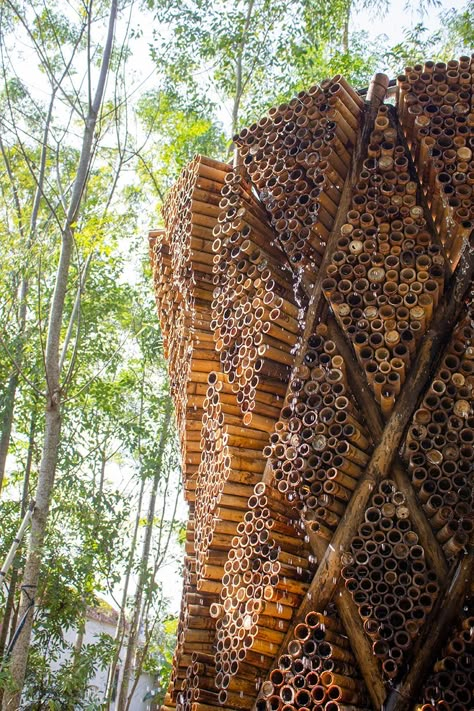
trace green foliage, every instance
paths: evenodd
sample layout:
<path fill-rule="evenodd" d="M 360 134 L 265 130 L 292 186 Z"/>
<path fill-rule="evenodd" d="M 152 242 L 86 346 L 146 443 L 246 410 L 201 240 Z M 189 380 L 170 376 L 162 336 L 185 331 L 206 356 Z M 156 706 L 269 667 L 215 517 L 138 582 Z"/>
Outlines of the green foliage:
<path fill-rule="evenodd" d="M 98 711 L 102 706 L 102 699 L 100 694 L 89 686 L 89 680 L 97 670 L 106 669 L 112 655 L 113 647 L 113 639 L 108 635 L 103 634 L 99 637 L 97 642 L 83 645 L 79 654 L 75 655 L 73 649 L 64 644 L 61 649 L 62 652 L 69 651 L 69 659 L 57 671 L 51 671 L 51 657 L 46 658 L 35 642 L 31 651 L 25 687 L 25 696 L 27 700 L 22 709 L 26 711 Z"/>
<path fill-rule="evenodd" d="M 461 54 L 471 54 L 474 43 L 474 0 L 468 0 L 465 6 L 459 10 L 451 8 L 440 13 L 439 29 L 431 33 L 421 22 L 406 31 L 403 42 L 392 47 L 386 58 L 390 71 L 394 74 L 402 73 L 405 66 L 411 66 L 432 57 L 440 61 L 447 61 Z"/>

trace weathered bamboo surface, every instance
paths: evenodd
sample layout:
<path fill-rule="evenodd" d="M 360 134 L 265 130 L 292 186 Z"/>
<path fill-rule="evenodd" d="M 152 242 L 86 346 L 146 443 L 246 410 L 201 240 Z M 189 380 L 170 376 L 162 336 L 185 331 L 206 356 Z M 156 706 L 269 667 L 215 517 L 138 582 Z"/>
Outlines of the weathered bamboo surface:
<path fill-rule="evenodd" d="M 456 266 L 464 240 L 470 236 L 474 223 L 474 209 L 472 199 L 474 180 L 474 170 L 472 136 L 474 124 L 472 93 L 473 76 L 472 57 L 465 56 L 449 62 L 430 62 L 406 68 L 405 73 L 398 77 L 398 94 L 397 101 L 401 124 L 407 137 L 439 234 L 452 264 Z"/>
<path fill-rule="evenodd" d="M 341 229 L 341 236 L 323 285 L 323 289 L 341 326 L 351 343 L 384 415 L 389 415 L 402 388 L 419 344 L 429 326 L 444 289 L 445 261 L 439 246 L 435 244 L 429 230 L 423 207 L 417 200 L 417 183 L 410 178 L 405 147 L 397 141 L 397 130 L 391 123 L 387 106 L 382 105 L 378 111 L 363 167 L 353 191 L 352 207 L 347 214 L 347 221 Z"/>
<path fill-rule="evenodd" d="M 466 629 L 442 654 L 430 680 L 426 673 L 461 612 L 463 596 L 473 596 L 474 358 L 472 150 L 474 56 L 456 62 L 409 68 L 399 80 L 398 109 L 382 104 L 387 78 L 378 74 L 365 104 L 340 75 L 298 95 L 234 137 L 240 163 L 234 167 L 198 155 L 184 171 L 164 204 L 165 230 L 151 233 L 150 242 L 156 296 L 166 350 L 183 457 L 184 490 L 190 509 L 186 540 L 185 580 L 172 679 L 163 707 L 167 711 L 251 710 L 266 711 L 376 709 L 407 711 L 419 700 L 421 710 L 470 708 L 472 677 L 465 669 L 471 649 Z"/>
<path fill-rule="evenodd" d="M 472 293 L 465 314 L 456 327 L 432 381 L 419 407 L 414 414 L 404 445 L 404 456 L 417 497 L 448 560 L 458 555 L 467 545 L 474 529 L 474 493 L 473 480 L 474 458 L 474 419 L 472 385 L 474 381 L 474 352 L 473 348 L 474 322 L 474 293 Z"/>

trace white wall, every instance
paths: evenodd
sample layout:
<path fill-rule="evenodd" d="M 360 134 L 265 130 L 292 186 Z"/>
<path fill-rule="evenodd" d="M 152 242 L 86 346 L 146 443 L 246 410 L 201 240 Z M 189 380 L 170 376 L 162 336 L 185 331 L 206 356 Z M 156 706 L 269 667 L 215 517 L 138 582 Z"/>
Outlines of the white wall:
<path fill-rule="evenodd" d="M 97 642 L 100 634 L 110 634 L 113 638 L 115 631 L 115 624 L 103 620 L 87 619 L 83 643 L 88 644 Z M 142 700 L 145 695 L 153 686 L 153 681 L 151 676 L 147 674 L 142 674 L 137 685 L 130 707 L 130 711 L 149 711 L 150 707 L 150 701 L 143 702 Z M 97 670 L 95 674 L 91 679 L 90 684 L 102 699 L 105 693 L 107 681 L 107 669 L 103 670 Z M 123 672 L 123 664 L 125 659 L 126 647 L 122 647 L 120 658 L 120 671 L 119 675 L 118 688 L 120 688 Z M 74 645 L 76 634 L 74 630 L 70 629 L 65 632 L 64 637 L 65 641 L 70 645 Z M 68 653 L 64 653 L 58 660 L 51 662 L 51 668 L 54 670 L 59 668 L 65 662 L 68 657 Z M 110 707 L 111 711 L 115 711 L 115 702 Z"/>

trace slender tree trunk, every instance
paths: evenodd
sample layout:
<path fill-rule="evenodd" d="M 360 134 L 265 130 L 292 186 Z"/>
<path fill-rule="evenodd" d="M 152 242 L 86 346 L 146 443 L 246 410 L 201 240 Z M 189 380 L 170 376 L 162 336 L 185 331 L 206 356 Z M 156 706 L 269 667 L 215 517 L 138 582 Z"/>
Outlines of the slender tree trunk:
<path fill-rule="evenodd" d="M 61 248 L 48 323 L 45 359 L 45 373 L 47 385 L 47 397 L 43 446 L 36 496 L 36 505 L 32 520 L 27 559 L 21 589 L 19 616 L 21 629 L 17 629 L 15 645 L 12 651 L 9 666 L 13 682 L 13 691 L 7 690 L 4 695 L 2 711 L 15 711 L 19 708 L 25 676 L 33 622 L 34 597 L 38 586 L 48 516 L 53 490 L 61 432 L 61 391 L 59 361 L 60 339 L 73 243 L 73 225 L 77 219 L 89 171 L 96 122 L 102 103 L 112 48 L 117 10 L 117 0 L 112 0 L 106 41 L 98 83 L 94 99 L 90 104 L 83 137 L 83 142 L 65 225 L 61 238 Z"/>
<path fill-rule="evenodd" d="M 236 81 L 234 99 L 232 109 L 232 135 L 234 135 L 238 132 L 239 124 L 239 117 L 240 105 L 246 81 L 244 81 L 243 72 L 243 55 L 249 29 L 254 5 L 254 0 L 248 0 L 247 15 L 240 45 L 240 49 L 236 59 Z"/>
<path fill-rule="evenodd" d="M 157 620 L 155 619 L 151 627 L 145 630 L 145 638 L 143 647 L 136 659 L 134 674 L 134 678 L 129 695 L 129 703 L 135 693 L 152 638 Z M 161 538 L 162 528 L 160 531 L 156 554 L 153 567 L 153 571 L 151 580 L 155 580 L 158 571 L 166 556 L 171 538 L 172 532 L 172 523 L 175 521 L 177 508 L 181 490 L 177 488 L 176 495 L 170 526 L 165 544 L 161 546 Z M 153 592 L 149 590 L 144 600 L 141 619 L 148 621 L 150 614 L 150 607 L 152 603 L 153 596 Z M 161 520 L 165 519 L 166 498 L 169 481 L 168 477 L 165 490 L 163 497 L 163 504 Z"/>
<path fill-rule="evenodd" d="M 166 405 L 163 423 L 158 448 L 155 471 L 150 496 L 141 557 L 139 578 L 135 594 L 133 612 L 128 639 L 127 649 L 119 697 L 117 705 L 117 711 L 127 711 L 130 705 L 131 698 L 128 694 L 129 687 L 133 672 L 133 667 L 137 649 L 140 617 L 142 608 L 142 602 L 145 586 L 148 576 L 148 565 L 150 553 L 157 495 L 159 483 L 162 475 L 162 465 L 164 453 L 169 434 L 169 429 L 171 413 L 171 404 L 169 400 Z"/>
<path fill-rule="evenodd" d="M 29 289 L 29 281 L 26 276 L 21 279 L 19 298 L 19 331 L 14 356 L 13 372 L 9 379 L 2 420 L 0 442 L 0 494 L 3 485 L 6 463 L 10 442 L 14 416 L 14 408 L 19 379 L 19 371 L 22 365 L 27 319 L 27 301 Z M 32 247 L 36 237 L 38 218 L 43 191 L 47 158 L 48 139 L 51 125 L 54 103 L 57 89 L 53 89 L 44 128 L 40 162 L 40 166 L 34 198 L 26 246 L 28 250 Z M 11 183 L 20 228 L 20 234 L 24 239 L 23 219 L 21 206 L 17 188 L 7 153 L 0 137 L 0 148 L 4 161 L 5 167 Z"/>
<path fill-rule="evenodd" d="M 1 426 L 0 447 L 0 492 L 2 488 L 5 473 L 6 461 L 10 442 L 14 412 L 14 406 L 19 377 L 18 372 L 15 368 L 8 381 Z"/>
<path fill-rule="evenodd" d="M 108 710 L 112 701 L 112 696 L 116 671 L 124 639 L 126 618 L 126 605 L 131 574 L 136 548 L 141 511 L 145 480 L 142 478 L 140 489 L 134 528 L 128 557 L 119 616 L 114 637 L 115 646 L 114 653 L 108 672 L 107 684 L 104 705 L 104 709 Z"/>
<path fill-rule="evenodd" d="M 14 567 L 10 578 L 8 594 L 0 634 L 0 666 L 3 666 L 3 659 L 8 638 L 11 630 L 16 628 L 17 612 L 14 606 L 18 577 L 18 570 Z M 27 510 L 29 495 L 29 484 L 34 451 L 36 424 L 36 412 L 33 408 L 30 424 L 27 459 L 25 469 L 20 517 L 22 520 Z M 3 698 L 3 689 L 0 689 L 0 706 Z"/>
<path fill-rule="evenodd" d="M 349 42 L 350 32 L 349 28 L 350 24 L 351 8 L 351 4 L 352 4 L 351 0 L 347 0 L 347 5 L 345 9 L 345 13 L 343 29 L 342 44 L 343 51 L 345 54 L 349 54 Z"/>

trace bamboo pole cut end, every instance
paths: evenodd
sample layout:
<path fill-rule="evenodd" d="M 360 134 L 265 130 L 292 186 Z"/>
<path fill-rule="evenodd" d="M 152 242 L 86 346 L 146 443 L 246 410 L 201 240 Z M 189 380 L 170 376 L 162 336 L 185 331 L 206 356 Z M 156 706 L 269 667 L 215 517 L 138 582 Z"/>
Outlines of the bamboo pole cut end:
<path fill-rule="evenodd" d="M 383 73 L 375 73 L 370 83 L 366 98 L 373 108 L 376 108 L 383 103 L 389 84 L 389 77 Z"/>

